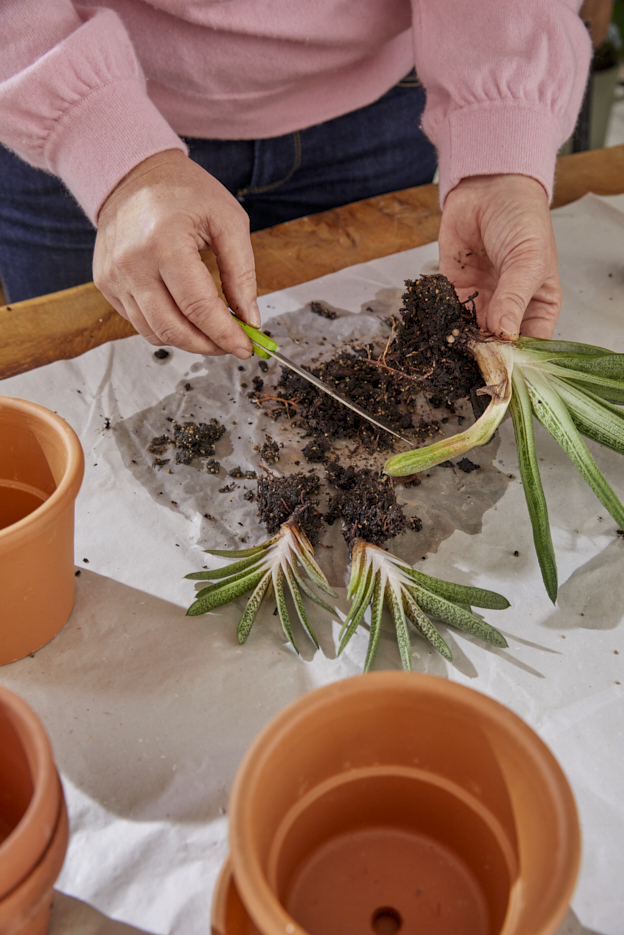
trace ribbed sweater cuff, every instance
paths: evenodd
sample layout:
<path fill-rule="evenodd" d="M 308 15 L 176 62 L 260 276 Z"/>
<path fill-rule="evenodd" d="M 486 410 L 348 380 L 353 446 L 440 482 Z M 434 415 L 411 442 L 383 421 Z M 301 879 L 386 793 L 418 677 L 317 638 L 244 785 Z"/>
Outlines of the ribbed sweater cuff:
<path fill-rule="evenodd" d="M 167 149 L 179 149 L 186 153 L 186 146 L 150 101 L 140 79 L 128 78 L 114 81 L 93 90 L 64 113 L 49 136 L 46 147 L 46 158 L 53 172 L 61 177 L 90 219 L 96 223 L 98 213 L 107 196 L 130 170 L 150 156 Z"/>
<path fill-rule="evenodd" d="M 560 145 L 560 132 L 556 118 L 550 111 L 518 102 L 489 103 L 471 106 L 452 112 L 443 127 L 438 127 L 431 134 L 438 146 L 440 182 L 440 201 L 443 206 L 447 194 L 463 178 L 476 175 L 515 174 L 531 176 L 542 184 L 551 200 L 557 151 Z"/>

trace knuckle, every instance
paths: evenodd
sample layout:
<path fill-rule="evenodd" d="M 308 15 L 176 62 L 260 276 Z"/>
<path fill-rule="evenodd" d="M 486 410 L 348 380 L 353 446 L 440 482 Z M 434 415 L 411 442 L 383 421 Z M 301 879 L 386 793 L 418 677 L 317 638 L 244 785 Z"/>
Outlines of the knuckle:
<path fill-rule="evenodd" d="M 196 296 L 185 297 L 180 304 L 180 309 L 187 320 L 194 324 L 204 323 L 211 315 L 211 301 L 204 295 Z"/>

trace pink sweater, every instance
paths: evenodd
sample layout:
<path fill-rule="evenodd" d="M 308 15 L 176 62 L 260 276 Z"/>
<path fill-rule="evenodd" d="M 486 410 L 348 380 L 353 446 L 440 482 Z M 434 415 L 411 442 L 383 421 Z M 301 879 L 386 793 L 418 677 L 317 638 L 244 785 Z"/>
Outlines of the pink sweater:
<path fill-rule="evenodd" d="M 583 93 L 592 48 L 585 28 L 577 15 L 581 0 L 151 0 L 94 0 L 88 7 L 68 0 L 2 0 L 0 11 L 0 141 L 30 163 L 61 177 L 92 220 L 109 193 L 128 171 L 155 152 L 184 146 L 178 135 L 226 139 L 267 138 L 310 126 L 374 102 L 415 65 L 428 94 L 423 128 L 439 150 L 441 200 L 462 177 L 475 174 L 516 173 L 534 176 L 551 193 L 557 149 L 572 131 Z"/>

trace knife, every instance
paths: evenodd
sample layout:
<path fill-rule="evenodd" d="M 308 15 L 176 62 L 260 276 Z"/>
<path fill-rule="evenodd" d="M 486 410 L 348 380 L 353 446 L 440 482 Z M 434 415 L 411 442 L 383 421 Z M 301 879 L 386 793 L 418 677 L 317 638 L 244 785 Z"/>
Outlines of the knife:
<path fill-rule="evenodd" d="M 265 359 L 273 358 L 296 373 L 314 386 L 352 410 L 364 419 L 413 448 L 414 443 L 405 438 L 391 428 L 368 413 L 357 405 L 312 374 L 287 358 L 277 350 L 277 345 L 275 341 L 261 331 L 241 320 L 232 312 L 233 316 L 249 337 L 253 346 L 253 353 Z"/>

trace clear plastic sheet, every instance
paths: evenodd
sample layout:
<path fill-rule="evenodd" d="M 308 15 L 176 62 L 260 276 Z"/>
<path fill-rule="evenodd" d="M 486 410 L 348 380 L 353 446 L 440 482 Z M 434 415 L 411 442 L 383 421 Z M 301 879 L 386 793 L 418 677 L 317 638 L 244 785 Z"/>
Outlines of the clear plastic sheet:
<path fill-rule="evenodd" d="M 226 475 L 233 468 L 261 472 L 258 450 L 269 433 L 281 447 L 275 473 L 311 469 L 301 454 L 302 441 L 285 416 L 274 422 L 246 398 L 257 375 L 270 393 L 275 364 L 262 374 L 257 361 L 200 358 L 175 350 L 163 361 L 137 336 L 1 382 L 0 393 L 31 399 L 59 412 L 77 430 L 86 454 L 86 476 L 76 507 L 77 600 L 71 618 L 58 636 L 33 656 L 0 669 L 0 682 L 31 702 L 49 730 L 68 799 L 72 836 L 53 915 L 53 935 L 123 935 L 134 928 L 159 935 L 198 935 L 207 931 L 212 888 L 227 849 L 227 794 L 242 754 L 262 726 L 291 700 L 316 687 L 361 672 L 368 634 L 362 627 L 338 660 L 335 640 L 345 611 L 347 552 L 336 523 L 324 535 L 318 558 L 340 595 L 336 617 L 322 611 L 313 617 L 321 651 L 300 637 L 301 659 L 287 645 L 271 606 L 261 611 L 246 645 L 238 646 L 235 633 L 244 601 L 202 618 L 184 617 L 195 588 L 183 575 L 220 562 L 201 549 L 243 547 L 266 538 L 253 504 L 243 498 L 256 481 Z M 469 455 L 482 469 L 470 474 L 439 466 L 417 487 L 399 492 L 408 512 L 423 519 L 423 530 L 392 540 L 390 550 L 433 575 L 500 591 L 512 602 L 510 610 L 483 615 L 508 638 L 508 650 L 495 650 L 441 626 L 456 661 L 450 666 L 413 633 L 413 668 L 454 679 L 491 695 L 521 715 L 550 746 L 568 775 L 579 807 L 584 841 L 582 872 L 563 935 L 622 935 L 622 873 L 624 740 L 622 732 L 624 665 L 621 587 L 624 547 L 614 524 L 557 445 L 538 427 L 536 433 L 560 574 L 558 606 L 552 607 L 541 582 L 520 480 L 511 424 L 506 418 L 493 442 Z M 259 300 L 264 322 L 287 356 L 306 363 L 331 353 L 343 341 L 384 341 L 389 333 L 382 320 L 399 307 L 403 280 L 435 269 L 437 245 L 433 244 L 345 270 Z M 624 351 L 624 200 L 588 197 L 553 213 L 565 299 L 556 334 Z M 173 448 L 162 456 L 170 461 L 157 467 L 146 448 L 152 438 L 171 431 L 171 420 L 209 421 L 213 417 L 227 426 L 213 456 L 222 464 L 218 476 L 205 473 L 205 459 L 177 465 Z M 620 497 L 624 496 L 624 460 L 589 443 L 597 462 Z M 401 667 L 389 621 L 380 640 L 376 668 Z M 339 312 L 332 322 L 311 313 L 308 303 L 318 300 Z M 452 417 L 445 430 L 458 430 Z"/>

